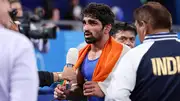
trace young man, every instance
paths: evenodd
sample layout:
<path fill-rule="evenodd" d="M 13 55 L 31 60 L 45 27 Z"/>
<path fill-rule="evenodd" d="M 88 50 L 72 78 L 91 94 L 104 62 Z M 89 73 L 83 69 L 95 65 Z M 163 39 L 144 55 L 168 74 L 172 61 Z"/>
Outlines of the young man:
<path fill-rule="evenodd" d="M 135 44 L 136 30 L 135 26 L 134 26 L 131 24 L 130 24 L 123 22 L 118 22 L 114 24 L 110 32 L 111 35 L 117 42 L 122 43 L 130 47 L 130 48 L 134 48 L 135 46 Z M 86 44 L 84 41 L 83 43 L 79 44 L 77 48 L 79 49 L 83 48 Z"/>
<path fill-rule="evenodd" d="M 170 31 L 172 24 L 172 19 L 171 15 L 166 8 L 159 3 L 155 2 L 148 2 L 134 11 L 135 24 L 139 37 L 142 43 L 142 44 L 132 49 L 126 54 L 124 56 L 119 63 L 116 70 L 112 76 L 113 80 L 110 85 L 107 91 L 108 93 L 105 101 L 179 101 L 180 97 L 180 68 L 179 70 L 180 64 L 180 42 L 178 41 L 177 34 Z"/>
<path fill-rule="evenodd" d="M 106 89 L 109 85 L 109 83 L 111 80 L 111 74 L 116 67 L 116 63 L 129 49 L 128 47 L 118 43 L 111 37 L 109 33 L 111 29 L 114 22 L 114 15 L 110 8 L 106 5 L 102 4 L 91 3 L 84 9 L 83 14 L 83 27 L 85 40 L 87 44 L 84 48 L 80 50 L 78 60 L 74 67 L 74 68 L 77 72 L 77 81 L 78 85 L 72 86 L 72 89 L 77 88 L 73 91 L 69 90 L 65 90 L 65 86 L 58 85 L 55 90 L 54 94 L 55 98 L 60 99 L 71 99 L 75 100 L 81 96 L 86 96 L 88 97 L 88 101 L 104 101 L 104 96 L 107 94 Z M 79 89 L 79 96 L 77 92 L 78 91 L 77 89 Z"/>
<path fill-rule="evenodd" d="M 111 32 L 112 35 L 117 42 L 126 44 L 128 46 L 132 48 L 136 47 L 135 46 L 136 29 L 132 24 L 130 24 L 123 22 L 117 22 L 117 23 L 113 25 Z"/>
<path fill-rule="evenodd" d="M 0 100 L 3 101 L 35 101 L 37 100 L 38 92 L 38 78 L 37 69 L 34 51 L 33 47 L 31 43 L 26 37 L 19 33 L 7 29 L 11 29 L 12 26 L 14 26 L 8 13 L 10 9 L 9 4 L 7 0 L 0 0 L 0 7 L 2 7 L 0 10 L 0 48 L 0 76 Z"/>

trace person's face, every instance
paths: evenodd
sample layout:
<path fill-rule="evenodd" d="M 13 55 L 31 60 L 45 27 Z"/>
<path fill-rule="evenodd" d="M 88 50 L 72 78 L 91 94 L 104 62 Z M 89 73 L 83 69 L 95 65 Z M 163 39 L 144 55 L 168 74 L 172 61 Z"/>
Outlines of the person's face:
<path fill-rule="evenodd" d="M 137 21 L 135 21 L 135 25 L 137 30 L 137 32 L 139 36 L 139 37 L 141 44 L 144 40 L 145 36 L 147 33 L 147 24 L 146 23 L 142 21 L 141 23 L 140 21 L 140 25 Z"/>
<path fill-rule="evenodd" d="M 55 21 L 61 20 L 60 19 L 60 11 L 58 9 L 54 9 L 53 14 L 53 18 L 51 18 Z"/>
<path fill-rule="evenodd" d="M 0 0 L 0 8 L 1 6 L 0 13 L 0 24 L 5 27 L 8 28 L 10 28 L 12 24 L 11 21 L 12 21 L 9 14 L 9 11 L 11 11 L 9 3 L 7 0 Z"/>
<path fill-rule="evenodd" d="M 103 35 L 103 27 L 101 22 L 97 19 L 96 19 L 89 17 L 84 17 L 83 20 L 83 27 L 84 35 L 86 43 L 91 44 L 93 44 L 101 40 Z"/>
<path fill-rule="evenodd" d="M 8 13 L 6 12 L 11 11 L 9 2 L 7 1 L 9 0 L 0 0 L 0 1 L 1 12 L 5 12 Z"/>
<path fill-rule="evenodd" d="M 20 3 L 18 2 L 13 3 L 11 5 L 11 9 L 17 9 L 17 17 L 22 17 L 23 15 L 22 7 Z"/>
<path fill-rule="evenodd" d="M 114 38 L 117 42 L 126 44 L 127 45 L 132 48 L 135 47 L 135 33 L 131 31 L 119 31 L 115 34 Z"/>
<path fill-rule="evenodd" d="M 74 6 L 78 5 L 79 1 L 80 0 L 71 0 L 72 5 Z"/>

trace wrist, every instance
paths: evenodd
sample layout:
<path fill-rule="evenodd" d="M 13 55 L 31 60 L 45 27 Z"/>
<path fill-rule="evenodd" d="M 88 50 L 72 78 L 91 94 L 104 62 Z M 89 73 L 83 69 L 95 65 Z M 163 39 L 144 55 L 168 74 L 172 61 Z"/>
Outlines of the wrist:
<path fill-rule="evenodd" d="M 55 72 L 53 72 L 53 74 L 54 82 L 58 82 L 58 74 Z"/>
<path fill-rule="evenodd" d="M 62 73 L 58 72 L 57 75 L 58 73 L 58 81 L 62 81 Z"/>

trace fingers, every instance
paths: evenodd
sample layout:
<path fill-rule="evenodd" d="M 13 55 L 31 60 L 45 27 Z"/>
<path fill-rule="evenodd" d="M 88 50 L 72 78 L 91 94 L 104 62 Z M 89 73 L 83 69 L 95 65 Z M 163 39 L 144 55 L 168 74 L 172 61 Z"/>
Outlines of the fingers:
<path fill-rule="evenodd" d="M 58 94 L 55 90 L 54 92 L 54 98 L 59 99 L 66 99 L 66 95 L 62 94 Z"/>
<path fill-rule="evenodd" d="M 90 92 L 92 93 L 84 93 L 84 96 L 94 96 L 94 92 Z"/>
<path fill-rule="evenodd" d="M 93 96 L 95 91 L 95 86 L 94 82 L 90 81 L 88 81 L 84 83 L 83 87 L 84 91 L 83 92 L 85 96 Z"/>
<path fill-rule="evenodd" d="M 54 91 L 54 98 L 59 99 L 66 99 L 66 96 L 64 92 L 65 88 L 64 86 L 58 85 L 57 86 Z"/>
<path fill-rule="evenodd" d="M 90 89 L 95 88 L 94 85 L 88 85 L 84 84 L 83 89 L 85 90 L 86 89 Z"/>
<path fill-rule="evenodd" d="M 83 92 L 85 96 L 91 96 L 95 95 L 95 88 L 91 88 L 93 89 L 85 89 Z"/>
<path fill-rule="evenodd" d="M 85 88 L 84 93 L 91 93 L 95 91 L 93 88 L 91 89 L 86 89 Z"/>
<path fill-rule="evenodd" d="M 62 94 L 58 94 L 55 90 L 54 93 L 54 98 L 57 99 L 62 99 L 60 100 L 65 99 L 66 99 L 66 95 Z"/>
<path fill-rule="evenodd" d="M 90 81 L 88 81 L 84 83 L 83 88 L 86 89 L 90 89 L 95 88 L 96 84 L 97 83 Z"/>
<path fill-rule="evenodd" d="M 64 93 L 62 89 L 55 88 L 55 90 L 56 94 L 61 95 L 65 94 Z"/>
<path fill-rule="evenodd" d="M 56 95 L 54 91 L 54 98 L 57 99 L 58 98 L 57 93 Z"/>

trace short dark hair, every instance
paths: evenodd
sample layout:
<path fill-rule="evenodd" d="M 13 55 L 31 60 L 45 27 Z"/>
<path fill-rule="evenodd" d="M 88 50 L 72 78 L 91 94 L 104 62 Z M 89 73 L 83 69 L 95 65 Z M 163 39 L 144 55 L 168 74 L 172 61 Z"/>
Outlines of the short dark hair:
<path fill-rule="evenodd" d="M 82 13 L 82 16 L 85 17 L 91 17 L 97 19 L 102 22 L 103 27 L 108 24 L 112 24 L 112 25 L 114 24 L 115 16 L 113 12 L 112 12 L 110 7 L 108 5 L 99 3 L 91 3 L 86 7 L 85 7 Z"/>
<path fill-rule="evenodd" d="M 136 29 L 137 28 L 133 25 L 135 24 L 131 24 L 126 22 L 116 22 L 113 26 L 110 32 L 110 33 L 112 36 L 116 34 L 117 32 L 121 30 L 124 31 L 129 31 L 133 32 L 136 37 L 137 32 Z"/>
<path fill-rule="evenodd" d="M 172 18 L 170 13 L 169 12 L 164 6 L 157 2 L 147 2 L 149 3 L 145 4 L 142 6 L 138 8 L 134 11 L 134 18 L 137 22 L 140 26 L 141 25 L 141 21 L 145 21 L 143 22 L 150 24 L 152 28 L 152 29 L 156 29 L 165 28 L 171 29 L 172 25 Z"/>

